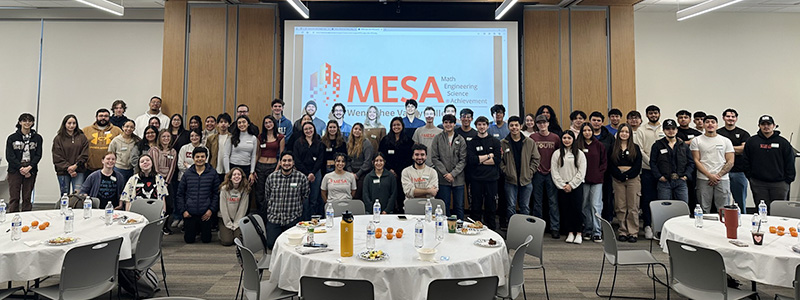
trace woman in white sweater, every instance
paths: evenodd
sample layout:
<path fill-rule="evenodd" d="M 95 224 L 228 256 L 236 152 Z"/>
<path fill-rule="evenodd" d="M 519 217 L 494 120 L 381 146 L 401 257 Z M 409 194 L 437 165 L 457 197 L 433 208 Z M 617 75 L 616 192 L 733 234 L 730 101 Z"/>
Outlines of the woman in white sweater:
<path fill-rule="evenodd" d="M 134 175 L 135 165 L 140 154 L 136 145 L 141 139 L 134 134 L 135 126 L 135 122 L 127 119 L 122 128 L 123 133 L 117 136 L 110 142 L 108 150 L 115 153 L 117 158 L 114 169 L 122 174 L 124 178 L 122 178 L 123 182 L 127 182 L 128 179 Z"/>
<path fill-rule="evenodd" d="M 192 155 L 192 153 L 196 147 L 205 147 L 202 143 L 202 132 L 198 129 L 194 129 L 189 132 L 190 136 L 190 143 L 182 146 L 178 152 L 178 160 L 177 165 L 179 173 L 178 174 L 178 181 L 180 181 L 188 168 L 195 164 Z M 206 161 L 213 159 L 209 154 Z"/>
<path fill-rule="evenodd" d="M 562 215 L 561 226 L 568 234 L 566 242 L 580 244 L 582 241 L 582 230 L 583 216 L 582 212 L 583 192 L 583 184 L 586 172 L 586 158 L 583 152 L 579 151 L 578 147 L 574 145 L 575 137 L 574 132 L 567 130 L 561 134 L 562 147 L 554 153 L 551 159 L 551 169 L 552 179 L 558 190 L 561 215 Z"/>
<path fill-rule="evenodd" d="M 250 126 L 250 119 L 246 116 L 240 116 L 235 120 L 236 128 L 227 142 L 226 152 L 223 158 L 223 164 L 227 174 L 234 167 L 239 167 L 252 184 L 255 180 L 255 169 L 258 156 L 258 133 L 255 126 Z"/>
<path fill-rule="evenodd" d="M 228 246 L 232 245 L 235 237 L 241 238 L 241 232 L 237 222 L 247 214 L 249 201 L 250 183 L 244 179 L 244 173 L 242 169 L 235 167 L 225 176 L 224 182 L 220 185 L 219 210 L 219 233 L 220 243 L 224 246 Z"/>

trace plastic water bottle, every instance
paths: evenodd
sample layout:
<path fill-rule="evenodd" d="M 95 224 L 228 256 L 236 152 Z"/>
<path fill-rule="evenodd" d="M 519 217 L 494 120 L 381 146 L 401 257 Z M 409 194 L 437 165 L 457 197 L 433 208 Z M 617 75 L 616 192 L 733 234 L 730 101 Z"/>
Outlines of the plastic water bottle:
<path fill-rule="evenodd" d="M 74 213 L 72 209 L 73 208 L 67 208 L 66 212 L 65 213 L 65 224 L 64 229 L 65 233 L 69 234 L 69 233 L 73 232 L 74 226 L 73 228 L 74 222 Z"/>
<path fill-rule="evenodd" d="M 0 223 L 4 223 L 6 220 L 6 210 L 7 206 L 4 199 L 0 199 Z"/>
<path fill-rule="evenodd" d="M 703 211 L 699 204 L 697 204 L 695 209 L 694 211 L 695 227 L 698 228 L 702 228 L 703 226 Z"/>
<path fill-rule="evenodd" d="M 92 200 L 87 196 L 83 204 L 83 217 L 84 219 L 88 219 L 91 218 L 92 214 Z"/>
<path fill-rule="evenodd" d="M 428 197 L 426 204 L 425 205 L 425 218 L 426 222 L 429 222 L 433 220 L 432 215 L 433 217 L 433 210 L 430 197 L 429 199 Z"/>
<path fill-rule="evenodd" d="M 417 221 L 415 225 L 415 234 L 414 247 L 418 248 L 422 248 L 424 244 L 424 236 L 423 232 L 424 228 L 424 224 L 421 219 L 417 219 Z"/>
<path fill-rule="evenodd" d="M 379 224 L 380 223 L 381 207 L 379 200 L 380 199 L 375 199 L 375 201 L 373 207 L 373 222 L 376 222 L 374 223 Z"/>
<path fill-rule="evenodd" d="M 760 221 L 760 215 L 757 213 L 756 213 L 752 216 L 751 221 L 751 229 L 754 233 L 755 232 L 758 230 Z"/>
<path fill-rule="evenodd" d="M 759 205 L 758 206 L 758 214 L 760 215 L 762 226 L 766 225 L 768 222 L 767 217 L 768 215 L 767 206 L 764 200 L 761 200 Z"/>
<path fill-rule="evenodd" d="M 65 214 L 67 206 L 68 206 L 68 201 L 69 199 L 66 193 L 65 193 L 61 196 L 60 201 L 60 214 L 63 215 Z"/>
<path fill-rule="evenodd" d="M 112 203 L 109 201 L 106 206 L 105 209 L 105 224 L 107 225 L 111 225 L 113 221 L 113 215 L 114 211 Z"/>
<path fill-rule="evenodd" d="M 445 220 L 442 209 L 440 205 L 437 205 L 437 207 L 435 211 L 435 217 L 436 221 L 435 222 L 435 236 L 437 241 L 442 241 L 445 237 L 445 233 L 446 229 L 444 224 Z"/>
<path fill-rule="evenodd" d="M 326 224 L 326 228 L 330 229 L 334 227 L 334 211 L 333 204 L 329 201 L 326 205 L 326 210 L 325 216 Z"/>
<path fill-rule="evenodd" d="M 21 227 L 22 229 L 22 223 L 21 218 L 18 213 L 14 215 L 16 216 L 13 217 L 11 225 L 12 225 L 11 237 L 12 241 L 20 240 L 21 238 L 22 232 Z"/>
<path fill-rule="evenodd" d="M 366 249 L 371 251 L 371 250 L 375 249 L 375 245 L 376 241 L 375 236 L 376 227 L 375 222 L 370 221 L 367 228 L 366 245 Z"/>

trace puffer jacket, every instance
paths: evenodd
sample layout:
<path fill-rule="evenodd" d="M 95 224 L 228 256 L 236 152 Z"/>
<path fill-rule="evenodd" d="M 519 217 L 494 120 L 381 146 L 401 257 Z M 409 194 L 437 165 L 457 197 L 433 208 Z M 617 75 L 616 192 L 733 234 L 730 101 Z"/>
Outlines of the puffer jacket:
<path fill-rule="evenodd" d="M 201 174 L 197 174 L 195 165 L 191 166 L 185 173 L 179 184 L 176 199 L 176 207 L 179 212 L 188 212 L 193 215 L 203 215 L 207 210 L 211 210 L 212 214 L 219 212 L 219 177 L 216 171 L 212 168 L 210 164 L 206 163 L 205 171 Z"/>

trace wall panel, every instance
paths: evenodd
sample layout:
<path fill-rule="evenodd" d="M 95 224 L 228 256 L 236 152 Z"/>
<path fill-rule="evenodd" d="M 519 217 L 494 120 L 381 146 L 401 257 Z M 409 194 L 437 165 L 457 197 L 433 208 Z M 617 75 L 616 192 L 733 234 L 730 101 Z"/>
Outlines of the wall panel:
<path fill-rule="evenodd" d="M 559 103 L 560 89 L 560 79 L 558 75 L 560 66 L 559 55 L 560 32 L 559 27 L 559 10 L 526 10 L 524 17 L 524 56 L 525 102 L 524 111 L 520 114 L 535 113 L 538 107 L 544 104 L 554 105 Z"/>
<path fill-rule="evenodd" d="M 186 1 L 171 0 L 165 2 L 164 17 L 163 44 L 162 84 L 161 95 L 163 100 L 162 109 L 166 114 L 179 113 L 183 112 L 185 62 L 186 30 L 186 23 L 187 5 Z"/>
<path fill-rule="evenodd" d="M 262 118 L 271 112 L 270 102 L 274 99 L 274 70 L 275 29 L 276 8 L 272 7 L 239 6 L 238 49 L 238 62 L 236 87 L 237 95 L 236 103 L 243 103 L 249 106 L 254 123 L 259 124 Z"/>
<path fill-rule="evenodd" d="M 227 12 L 225 6 L 201 6 L 190 6 L 190 28 L 188 42 L 188 74 L 186 83 L 187 99 L 186 117 L 196 114 L 203 116 L 211 114 L 217 114 L 223 110 L 224 89 L 225 77 Z"/>
<path fill-rule="evenodd" d="M 571 10 L 571 44 L 572 62 L 571 66 L 572 88 L 572 110 L 582 110 L 588 114 L 595 110 L 606 113 L 608 109 L 608 63 L 606 25 L 606 11 L 593 11 Z"/>
<path fill-rule="evenodd" d="M 635 62 L 634 21 L 633 6 L 611 6 L 609 11 L 611 54 L 611 99 L 614 107 L 618 108 L 625 114 L 629 111 L 636 108 L 636 77 Z"/>

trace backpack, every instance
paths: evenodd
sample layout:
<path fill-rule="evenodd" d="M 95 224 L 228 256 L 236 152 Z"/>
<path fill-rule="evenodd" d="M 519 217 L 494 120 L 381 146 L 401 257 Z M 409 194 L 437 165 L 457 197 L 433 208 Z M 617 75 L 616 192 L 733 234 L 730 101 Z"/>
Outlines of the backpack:
<path fill-rule="evenodd" d="M 152 298 L 160 289 L 158 286 L 159 280 L 154 271 L 148 268 L 145 272 L 136 270 L 120 269 L 118 275 L 118 285 L 129 294 L 135 295 L 138 288 L 139 298 Z"/>

